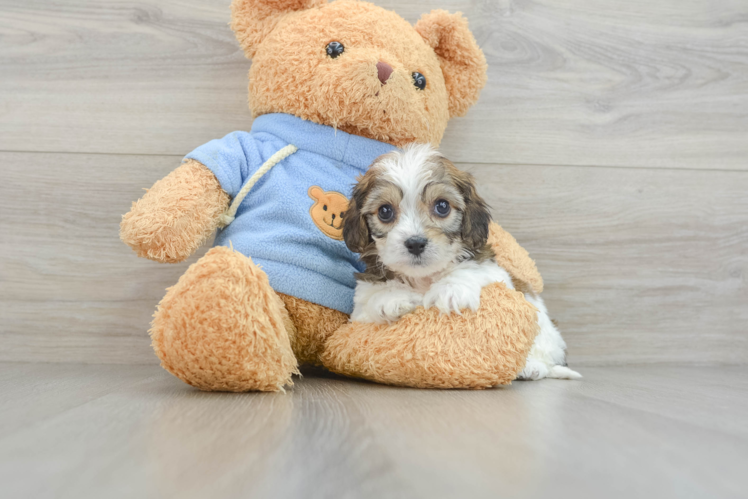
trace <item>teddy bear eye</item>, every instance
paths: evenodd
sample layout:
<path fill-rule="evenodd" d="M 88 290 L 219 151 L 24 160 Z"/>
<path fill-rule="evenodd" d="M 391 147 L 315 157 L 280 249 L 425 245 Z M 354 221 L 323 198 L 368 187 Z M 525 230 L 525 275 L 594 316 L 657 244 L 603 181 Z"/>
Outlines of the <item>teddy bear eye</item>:
<path fill-rule="evenodd" d="M 425 76 L 418 72 L 414 72 L 413 71 L 412 76 L 414 83 L 414 85 L 420 90 L 424 90 L 426 86 L 426 80 Z"/>
<path fill-rule="evenodd" d="M 326 47 L 326 51 L 327 55 L 334 59 L 336 58 L 344 52 L 344 47 L 341 43 L 336 41 L 331 41 Z"/>
<path fill-rule="evenodd" d="M 323 205 L 323 210 L 325 211 L 329 210 L 328 209 L 327 205 Z"/>

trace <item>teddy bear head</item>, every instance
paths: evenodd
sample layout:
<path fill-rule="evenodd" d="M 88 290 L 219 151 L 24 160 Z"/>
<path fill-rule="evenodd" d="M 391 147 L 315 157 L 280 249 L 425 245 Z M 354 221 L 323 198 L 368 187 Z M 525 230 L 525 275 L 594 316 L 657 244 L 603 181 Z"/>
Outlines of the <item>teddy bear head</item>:
<path fill-rule="evenodd" d="M 463 16 L 438 10 L 425 15 L 413 26 L 393 12 L 360 0 L 339 0 L 329 3 L 324 0 L 233 0 L 231 26 L 244 52 L 252 61 L 249 77 L 249 104 L 254 116 L 276 112 L 287 113 L 350 133 L 401 146 L 411 142 L 429 142 L 438 146 L 450 117 L 463 115 L 477 99 L 486 79 L 486 61 Z"/>

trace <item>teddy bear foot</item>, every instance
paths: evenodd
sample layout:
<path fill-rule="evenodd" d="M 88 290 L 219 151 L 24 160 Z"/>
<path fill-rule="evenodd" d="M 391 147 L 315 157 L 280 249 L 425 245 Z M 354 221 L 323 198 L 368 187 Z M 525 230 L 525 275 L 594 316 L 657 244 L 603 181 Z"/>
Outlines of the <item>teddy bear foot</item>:
<path fill-rule="evenodd" d="M 165 369 L 189 384 L 206 391 L 279 391 L 286 385 L 292 385 L 291 375 L 298 372 L 296 359 L 292 351 L 289 333 L 294 328 L 281 300 L 269 284 L 267 276 L 247 257 L 226 247 L 215 247 L 188 269 L 175 286 L 168 289 L 155 314 L 150 332 L 153 346 Z"/>
<path fill-rule="evenodd" d="M 380 324 L 348 323 L 333 333 L 327 341 L 322 357 L 324 366 L 337 373 L 359 377 L 386 384 L 426 388 L 457 388 L 478 389 L 510 383 L 522 369 L 538 330 L 536 309 L 518 292 L 507 289 L 505 285 L 497 283 L 482 289 L 480 308 L 476 311 L 464 310 L 461 315 L 446 315 L 434 308 L 426 310 L 421 307 L 392 324 Z"/>

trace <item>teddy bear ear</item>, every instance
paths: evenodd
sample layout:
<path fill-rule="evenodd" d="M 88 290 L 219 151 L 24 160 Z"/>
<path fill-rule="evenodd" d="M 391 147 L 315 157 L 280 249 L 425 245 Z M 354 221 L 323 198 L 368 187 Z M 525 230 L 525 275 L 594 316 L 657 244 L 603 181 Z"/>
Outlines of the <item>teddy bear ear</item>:
<path fill-rule="evenodd" d="M 294 12 L 301 11 L 325 4 L 328 0 L 233 0 L 231 6 L 231 27 L 240 45 L 247 57 L 251 59 L 254 55 L 259 45 L 271 32 L 283 18 Z"/>
<path fill-rule="evenodd" d="M 313 199 L 313 200 L 318 201 L 323 197 L 324 193 L 320 187 L 316 186 L 311 186 L 308 190 L 308 196 Z"/>
<path fill-rule="evenodd" d="M 452 14 L 443 10 L 435 10 L 425 15 L 415 24 L 415 29 L 434 50 L 440 61 L 442 71 L 449 96 L 449 111 L 451 116 L 462 116 L 477 101 L 480 91 L 484 87 L 487 77 L 487 65 L 485 57 L 469 28 L 467 20 L 459 13 Z"/>

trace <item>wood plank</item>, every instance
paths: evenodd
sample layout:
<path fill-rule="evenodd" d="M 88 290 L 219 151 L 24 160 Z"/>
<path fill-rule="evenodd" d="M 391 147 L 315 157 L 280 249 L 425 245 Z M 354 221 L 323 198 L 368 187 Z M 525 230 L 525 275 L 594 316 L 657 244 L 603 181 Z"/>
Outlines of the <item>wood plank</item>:
<path fill-rule="evenodd" d="M 460 165 L 464 169 L 473 172 L 491 208 L 495 220 L 512 233 L 536 261 L 546 283 L 544 296 L 552 316 L 557 320 L 569 344 L 572 363 L 680 362 L 697 363 L 724 362 L 745 363 L 748 359 L 748 339 L 745 326 L 748 319 L 748 287 L 745 280 L 748 268 L 748 173 L 659 169 L 636 169 L 571 167 Z"/>
<path fill-rule="evenodd" d="M 464 118 L 453 120 L 442 147 L 455 161 L 512 164 L 584 165 L 726 169 L 748 170 L 748 55 L 744 42 L 747 32 L 748 3 L 736 0 L 628 0 L 511 1 L 441 0 L 437 7 L 464 11 L 490 63 L 489 83 L 477 106 Z M 40 0 L 0 0 L 0 150 L 162 154 L 184 155 L 197 146 L 234 130 L 249 129 L 251 121 L 246 105 L 246 76 L 249 65 L 239 50 L 227 25 L 229 0 L 132 0 L 95 4 L 82 0 L 53 4 Z M 422 0 L 377 0 L 380 5 L 397 11 L 411 22 L 436 5 Z"/>
<path fill-rule="evenodd" d="M 142 196 L 144 189 L 179 165 L 180 158 L 164 156 L 36 154 L 0 153 L 3 162 L 0 207 L 2 212 L 0 250 L 3 260 L 0 293 L 0 314 L 3 318 L 0 360 L 59 362 L 156 363 L 147 334 L 151 316 L 166 287 L 173 285 L 186 268 L 207 250 L 208 244 L 184 264 L 171 266 L 140 259 L 119 240 L 119 221 L 132 202 Z"/>
<path fill-rule="evenodd" d="M 0 409 L 0 439 L 16 434 L 24 429 L 86 404 L 94 400 L 158 374 L 152 366 L 118 365 L 110 365 L 105 368 L 96 364 L 58 363 L 51 364 L 35 363 L 0 363 L 0 399 L 4 402 Z"/>
<path fill-rule="evenodd" d="M 730 497 L 743 495 L 748 485 L 744 471 L 748 463 L 746 367 L 680 367 L 663 365 L 587 368 L 585 380 L 527 382 L 485 391 L 429 391 L 386 387 L 314 372 L 300 380 L 286 394 L 236 394 L 200 393 L 155 366 L 4 365 L 0 365 L 0 389 L 13 409 L 0 412 L 0 427 L 15 425 L 15 432 L 0 436 L 0 494 L 4 497 L 571 497 Z"/>
<path fill-rule="evenodd" d="M 639 362 L 714 363 L 744 363 L 748 358 L 748 337 L 744 334 L 748 318 L 748 288 L 745 281 L 748 265 L 748 172 L 527 166 L 464 165 L 460 166 L 476 174 L 481 191 L 492 206 L 495 219 L 515 235 L 537 261 L 546 282 L 546 301 L 566 335 L 572 363 L 599 364 Z M 148 186 L 177 166 L 180 158 L 157 156 L 23 153 L 0 153 L 0 263 L 0 336 L 0 360 L 105 362 L 110 363 L 155 362 L 146 333 L 152 312 L 165 291 L 205 249 L 187 263 L 166 266 L 138 258 L 117 238 L 120 217 Z"/>

